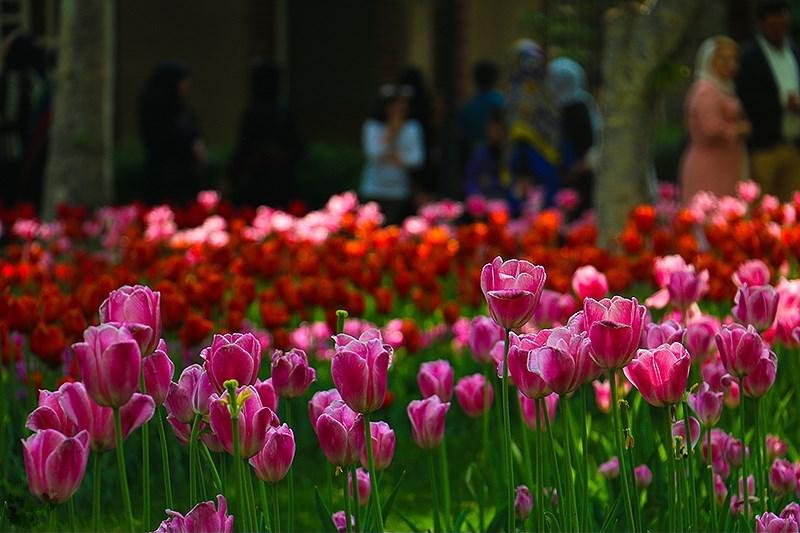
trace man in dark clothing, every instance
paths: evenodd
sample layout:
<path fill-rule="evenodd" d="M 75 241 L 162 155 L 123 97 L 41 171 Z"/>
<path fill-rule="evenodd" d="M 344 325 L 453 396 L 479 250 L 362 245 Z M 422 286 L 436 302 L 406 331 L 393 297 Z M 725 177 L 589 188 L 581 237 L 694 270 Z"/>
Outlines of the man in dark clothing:
<path fill-rule="evenodd" d="M 753 129 L 749 142 L 753 177 L 761 186 L 764 193 L 775 194 L 787 201 L 793 191 L 800 189 L 800 58 L 788 39 L 790 23 L 789 3 L 785 0 L 762 0 L 758 7 L 758 32 L 753 40 L 742 45 L 741 66 L 737 80 L 737 90 Z"/>

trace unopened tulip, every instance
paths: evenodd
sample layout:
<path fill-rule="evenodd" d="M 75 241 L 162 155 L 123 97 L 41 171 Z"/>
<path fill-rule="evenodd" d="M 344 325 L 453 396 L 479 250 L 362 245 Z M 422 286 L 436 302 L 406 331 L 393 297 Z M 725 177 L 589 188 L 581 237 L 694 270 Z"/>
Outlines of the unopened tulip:
<path fill-rule="evenodd" d="M 636 298 L 626 299 L 615 295 L 612 299 L 605 299 L 598 301 L 588 297 L 584 302 L 584 318 L 586 329 L 588 330 L 595 362 L 601 369 L 615 369 L 624 367 L 634 356 L 639 345 L 645 322 L 646 308 L 638 304 Z"/>
<path fill-rule="evenodd" d="M 195 388 L 194 388 L 192 396 L 192 408 L 195 414 L 203 417 L 209 413 L 209 409 L 211 398 L 215 393 L 214 387 L 212 383 L 211 378 L 207 371 L 202 370 L 198 376 Z"/>
<path fill-rule="evenodd" d="M 541 376 L 551 390 L 560 394 L 568 394 L 574 392 L 579 386 L 592 380 L 600 374 L 600 370 L 594 362 L 591 352 L 591 343 L 585 333 L 577 334 L 564 327 L 541 331 L 539 335 L 546 334 L 546 339 L 543 346 L 531 352 L 528 362 L 528 370 Z"/>
<path fill-rule="evenodd" d="M 368 329 L 357 339 L 345 334 L 334 335 L 335 351 L 331 366 L 331 374 L 335 385 L 345 403 L 355 411 L 361 413 L 370 413 L 382 407 L 386 395 L 388 372 L 393 352 L 392 347 L 384 343 L 379 331 L 375 329 Z"/>
<path fill-rule="evenodd" d="M 469 348 L 473 356 L 478 362 L 487 363 L 492 361 L 491 354 L 492 349 L 497 342 L 503 340 L 504 336 L 504 331 L 494 320 L 489 317 L 483 316 L 476 316 L 471 321 L 469 325 L 468 342 Z"/>
<path fill-rule="evenodd" d="M 345 533 L 347 530 L 346 518 L 346 514 L 343 510 L 332 513 L 331 519 L 333 523 L 337 530 L 337 533 Z M 355 516 L 350 514 L 351 528 L 355 528 Z"/>
<path fill-rule="evenodd" d="M 78 431 L 87 430 L 90 440 L 90 446 L 93 451 L 99 452 L 116 448 L 113 417 L 113 412 L 111 408 L 98 405 L 89 395 L 84 385 L 80 382 L 66 383 L 60 387 L 59 404 L 66 416 Z M 120 408 L 120 418 L 122 435 L 123 439 L 152 418 L 155 410 L 154 400 L 148 395 L 135 393 L 128 402 Z"/>
<path fill-rule="evenodd" d="M 159 527 L 154 533 L 208 533 L 212 532 L 223 533 L 232 533 L 234 517 L 227 514 L 227 503 L 223 495 L 217 495 L 216 507 L 213 501 L 209 501 L 197 504 L 186 516 L 171 510 L 166 511 L 169 517 L 161 523 Z"/>
<path fill-rule="evenodd" d="M 182 424 L 189 424 L 193 421 L 195 414 L 193 407 L 193 396 L 203 370 L 199 365 L 194 364 L 185 368 L 182 372 L 177 383 L 174 382 L 170 384 L 169 391 L 165 399 L 165 406 L 169 415 Z"/>
<path fill-rule="evenodd" d="M 693 417 L 689 417 L 689 427 L 691 439 L 691 447 L 694 448 L 699 440 L 701 429 L 699 421 Z M 686 424 L 684 420 L 680 419 L 673 423 L 672 428 L 672 433 L 673 439 L 679 437 L 684 444 L 686 441 Z"/>
<path fill-rule="evenodd" d="M 738 492 L 731 497 L 730 504 L 730 509 L 732 514 L 740 514 L 744 512 L 745 504 L 743 480 L 740 476 L 738 486 Z M 755 482 L 754 478 L 751 474 L 747 479 L 747 492 L 749 504 L 749 508 L 753 509 L 758 500 L 755 489 Z"/>
<path fill-rule="evenodd" d="M 433 395 L 437 395 L 443 402 L 447 402 L 451 400 L 453 392 L 454 369 L 447 360 L 437 360 L 422 363 L 417 376 L 417 380 L 422 396 L 426 398 Z"/>
<path fill-rule="evenodd" d="M 144 329 L 142 336 L 136 335 L 140 341 L 141 352 L 142 356 L 148 356 L 157 348 L 161 334 L 161 327 L 160 292 L 152 291 L 149 287 L 140 285 L 131 286 L 125 285 L 111 292 L 107 298 L 100 306 L 99 313 L 101 323 L 118 323 L 137 330 Z"/>
<path fill-rule="evenodd" d="M 745 285 L 738 289 L 734 302 L 734 306 L 731 312 L 735 319 L 742 324 L 749 325 L 760 331 L 768 329 L 774 322 L 778 306 L 779 296 L 775 288 L 770 285 L 749 286 Z"/>
<path fill-rule="evenodd" d="M 624 374 L 639 391 L 647 402 L 656 407 L 676 404 L 680 402 L 685 391 L 691 365 L 691 359 L 685 348 L 680 343 L 674 343 L 670 345 L 663 345 L 653 350 L 639 350 L 636 358 L 627 366 L 623 370 Z"/>
<path fill-rule="evenodd" d="M 537 411 L 536 400 L 529 398 L 518 391 L 518 398 L 524 421 L 529 428 L 534 431 L 546 429 L 545 413 Z M 560 396 L 556 393 L 552 393 L 544 398 L 546 409 L 551 423 L 555 421 L 555 416 Z"/>
<path fill-rule="evenodd" d="M 384 470 L 390 466 L 394 456 L 396 444 L 396 438 L 394 430 L 385 421 L 377 421 L 375 422 L 370 422 L 370 433 L 372 442 L 373 462 L 376 471 Z M 362 465 L 365 469 L 369 469 L 367 450 L 364 444 L 365 433 L 364 428 L 364 417 L 358 417 L 356 421 L 355 432 L 352 436 L 354 445 L 359 452 L 359 458 Z"/>
<path fill-rule="evenodd" d="M 358 489 L 357 500 L 359 506 L 364 506 L 368 503 L 371 490 L 371 485 L 368 471 L 361 468 L 356 468 L 356 476 Z M 348 479 L 348 488 L 351 498 L 354 496 L 353 491 L 353 479 L 349 472 L 347 473 Z"/>
<path fill-rule="evenodd" d="M 743 378 L 743 387 L 745 395 L 752 398 L 759 398 L 766 394 L 775 382 L 777 370 L 777 358 L 774 352 L 769 350 L 765 350 L 753 371 Z"/>
<path fill-rule="evenodd" d="M 491 263 L 484 266 L 481 273 L 481 288 L 487 301 L 490 314 L 495 321 L 506 330 L 515 330 L 520 328 L 532 318 L 544 287 L 546 276 L 544 268 L 524 260 L 512 259 L 504 262 L 498 255 Z"/>
<path fill-rule="evenodd" d="M 260 398 L 263 406 L 268 407 L 274 412 L 278 413 L 279 397 L 272 383 L 272 378 L 268 378 L 267 380 L 259 380 L 258 378 L 253 386 Z"/>
<path fill-rule="evenodd" d="M 316 379 L 316 370 L 309 365 L 306 353 L 302 350 L 294 348 L 289 351 L 275 350 L 272 356 L 272 384 L 279 396 L 290 398 L 301 397 Z"/>
<path fill-rule="evenodd" d="M 431 449 L 439 446 L 444 436 L 445 426 L 445 416 L 451 404 L 441 402 L 438 396 L 432 396 L 423 400 L 415 400 L 409 403 L 407 409 L 407 413 L 411 423 L 412 432 L 412 436 L 416 444 L 423 449 Z"/>
<path fill-rule="evenodd" d="M 793 516 L 785 517 L 779 517 L 771 512 L 767 512 L 756 516 L 755 523 L 755 529 L 756 533 L 795 533 L 799 532 L 798 523 Z"/>
<path fill-rule="evenodd" d="M 336 388 L 327 390 L 316 392 L 308 402 L 308 414 L 312 429 L 316 432 L 316 424 L 319 417 L 325 409 L 335 401 L 341 401 L 341 396 Z"/>
<path fill-rule="evenodd" d="M 800 503 L 795 502 L 791 502 L 782 511 L 780 516 L 785 519 L 789 518 L 793 518 L 797 524 L 800 524 Z"/>
<path fill-rule="evenodd" d="M 618 477 L 620 472 L 620 465 L 618 457 L 614 456 L 607 461 L 599 465 L 598 471 L 603 478 L 608 479 L 614 479 Z"/>
<path fill-rule="evenodd" d="M 797 486 L 797 480 L 794 467 L 790 462 L 784 459 L 776 459 L 771 466 L 769 473 L 769 481 L 770 487 L 777 498 L 793 493 Z"/>
<path fill-rule="evenodd" d="M 745 285 L 752 286 L 768 285 L 770 281 L 770 274 L 769 267 L 762 261 L 758 259 L 753 259 L 740 264 L 732 276 L 732 280 L 738 288 Z"/>
<path fill-rule="evenodd" d="M 634 468 L 635 483 L 638 488 L 644 489 L 649 487 L 652 482 L 652 478 L 653 476 L 652 472 L 647 465 L 643 464 Z"/>
<path fill-rule="evenodd" d="M 40 390 L 38 398 L 38 405 L 28 416 L 26 422 L 25 427 L 32 431 L 42 431 L 46 429 L 53 429 L 67 436 L 75 436 L 80 430 L 65 413 L 61 406 L 60 399 L 64 389 L 69 383 L 65 383 L 60 386 L 58 390 L 54 391 Z"/>
<path fill-rule="evenodd" d="M 126 326 L 119 326 L 112 324 L 105 324 L 98 326 L 91 326 L 84 331 L 84 341 L 72 345 L 81 373 L 82 380 L 90 396 L 100 405 L 112 407 L 119 407 L 127 403 L 138 388 L 142 359 L 139 346 Z"/>
<path fill-rule="evenodd" d="M 322 451 L 330 463 L 336 466 L 347 466 L 357 461 L 359 457 L 358 440 L 359 428 L 356 423 L 357 413 L 343 402 L 338 400 L 331 403 L 319 416 L 316 423 L 316 431 Z M 363 425 L 360 432 L 363 436 Z"/>
<path fill-rule="evenodd" d="M 783 457 L 788 453 L 788 444 L 776 435 L 768 434 L 766 435 L 765 442 L 768 459 L 772 460 Z"/>
<path fill-rule="evenodd" d="M 708 271 L 704 270 L 698 274 L 692 268 L 671 273 L 667 286 L 671 304 L 680 309 L 685 310 L 692 304 L 700 300 L 709 289 L 708 282 Z"/>
<path fill-rule="evenodd" d="M 743 445 L 741 441 L 731 436 L 730 435 L 725 444 L 724 455 L 725 460 L 732 469 L 738 469 L 742 463 L 742 457 Z M 745 453 L 749 458 L 749 449 L 745 447 Z M 712 445 L 713 447 L 713 440 Z"/>
<path fill-rule="evenodd" d="M 530 514 L 533 507 L 533 499 L 529 489 L 526 485 L 521 485 L 516 488 L 515 493 L 514 508 L 517 519 L 523 522 Z"/>
<path fill-rule="evenodd" d="M 174 365 L 167 352 L 167 347 L 165 341 L 161 339 L 155 351 L 149 356 L 145 358 L 142 363 L 142 370 L 147 394 L 152 397 L 158 407 L 163 404 L 168 394 L 174 373 Z"/>
<path fill-rule="evenodd" d="M 76 436 L 68 437 L 53 429 L 47 429 L 35 433 L 22 441 L 24 463 L 30 492 L 37 497 L 49 503 L 61 503 L 69 500 L 79 487 L 84 475 L 89 453 L 89 433 L 81 430 Z"/>
<path fill-rule="evenodd" d="M 715 500 L 718 505 L 722 505 L 727 498 L 728 492 L 727 486 L 722 476 L 715 473 L 714 476 L 714 486 Z"/>
<path fill-rule="evenodd" d="M 597 300 L 604 298 L 608 291 L 608 283 L 605 274 L 597 270 L 594 266 L 588 265 L 578 268 L 574 273 L 572 279 L 572 288 L 578 298 L 582 300 L 590 297 Z"/>
<path fill-rule="evenodd" d="M 693 362 L 698 362 L 706 360 L 709 356 L 714 348 L 714 337 L 719 328 L 719 321 L 714 317 L 704 315 L 689 322 L 685 328 L 684 342 L 687 349 L 691 355 Z"/>
<path fill-rule="evenodd" d="M 675 342 L 682 342 L 684 336 L 685 330 L 680 324 L 673 320 L 667 320 L 659 324 L 650 323 L 645 326 L 643 337 L 643 348 L 652 349 L 664 344 L 671 344 Z"/>
<path fill-rule="evenodd" d="M 244 386 L 237 389 L 237 403 L 239 407 L 238 419 L 239 453 L 240 458 L 248 459 L 258 453 L 264 446 L 269 425 L 278 425 L 277 416 L 267 407 L 263 406 L 257 393 L 252 386 Z M 232 419 L 229 407 L 230 400 L 227 389 L 222 396 L 212 395 L 209 402 L 209 422 L 211 428 L 228 454 L 234 455 Z"/>
<path fill-rule="evenodd" d="M 722 328 L 716 336 L 716 342 L 721 360 L 724 367 L 731 375 L 739 377 L 744 376 L 753 372 L 764 354 L 768 349 L 758 333 L 751 324 L 746 327 L 736 324 L 732 324 Z"/>
<path fill-rule="evenodd" d="M 535 335 L 530 334 L 518 335 L 512 332 L 509 337 L 508 360 L 509 374 L 512 381 L 523 394 L 532 399 L 539 399 L 553 392 L 541 375 L 529 369 L 528 362 L 533 353 L 543 346 L 547 333 L 540 332 Z M 497 374 L 502 375 L 499 369 Z"/>
<path fill-rule="evenodd" d="M 204 363 L 204 367 L 215 390 L 219 393 L 224 393 L 224 381 L 235 380 L 242 386 L 253 385 L 257 379 L 262 355 L 261 345 L 257 338 L 251 333 L 232 333 L 221 335 L 214 335 L 211 346 L 204 348 L 201 353 Z"/>
<path fill-rule="evenodd" d="M 723 393 L 712 390 L 707 382 L 703 382 L 696 390 L 688 395 L 688 404 L 698 417 L 701 423 L 708 427 L 713 427 L 718 422 L 722 412 L 723 404 Z"/>
<path fill-rule="evenodd" d="M 477 373 L 466 377 L 459 380 L 455 388 L 455 393 L 459 404 L 467 416 L 474 417 L 482 416 L 491 407 L 493 399 L 493 388 L 491 384 L 487 382 L 485 378 L 482 374 Z"/>
<path fill-rule="evenodd" d="M 260 480 L 270 483 L 276 483 L 282 480 L 287 474 L 292 464 L 295 453 L 295 442 L 293 432 L 286 423 L 278 427 L 269 426 L 266 433 L 266 440 L 261 450 L 248 460 Z"/>

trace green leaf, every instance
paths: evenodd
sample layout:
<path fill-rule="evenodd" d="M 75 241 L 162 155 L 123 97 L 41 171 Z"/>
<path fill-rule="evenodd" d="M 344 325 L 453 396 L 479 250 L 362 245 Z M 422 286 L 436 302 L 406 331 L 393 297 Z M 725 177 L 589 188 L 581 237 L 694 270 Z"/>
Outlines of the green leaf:
<path fill-rule="evenodd" d="M 385 522 L 390 514 L 401 484 L 406 474 L 406 470 L 403 470 L 393 488 L 383 507 L 383 517 Z"/>
<path fill-rule="evenodd" d="M 493 518 L 487 527 L 487 531 L 499 531 L 504 524 L 507 516 L 508 505 L 497 510 Z"/>
<path fill-rule="evenodd" d="M 315 496 L 315 505 L 322 527 L 322 531 L 331 532 L 336 532 L 336 528 L 332 520 L 332 514 L 324 502 L 317 486 L 314 486 Z"/>
<path fill-rule="evenodd" d="M 600 529 L 600 533 L 605 533 L 615 520 L 621 497 L 621 494 L 615 498 L 614 503 L 607 514 L 605 519 Z"/>
<path fill-rule="evenodd" d="M 413 523 L 403 514 L 399 511 L 395 512 L 400 518 L 409 528 L 413 533 L 421 533 L 421 530 Z"/>
<path fill-rule="evenodd" d="M 454 520 L 453 528 L 455 532 L 459 532 L 468 514 L 468 509 L 462 509 L 456 517 L 455 522 Z"/>

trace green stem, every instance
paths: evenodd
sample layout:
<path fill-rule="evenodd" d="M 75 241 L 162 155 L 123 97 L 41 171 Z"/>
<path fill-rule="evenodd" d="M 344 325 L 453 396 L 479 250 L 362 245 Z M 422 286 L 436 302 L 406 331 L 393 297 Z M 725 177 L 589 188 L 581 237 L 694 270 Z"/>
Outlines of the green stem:
<path fill-rule="evenodd" d="M 559 498 L 564 494 L 562 477 L 560 472 L 559 463 L 556 451 L 555 437 L 553 433 L 550 417 L 545 398 L 538 399 L 539 404 L 537 411 L 537 418 L 540 412 L 544 414 L 545 424 L 546 429 L 550 442 L 553 459 L 553 465 L 556 481 L 556 487 Z M 558 508 L 561 516 L 560 523 L 561 527 L 565 529 L 567 520 L 566 506 L 559 503 Z"/>
<path fill-rule="evenodd" d="M 288 485 L 288 507 L 287 530 L 290 532 L 294 531 L 294 468 L 289 468 L 287 479 Z M 286 422 L 291 428 L 293 423 L 292 416 L 292 399 L 287 397 L 285 401 L 286 411 Z"/>
<path fill-rule="evenodd" d="M 346 468 L 341 470 L 342 478 L 342 487 L 344 502 L 344 506 L 346 529 L 347 533 L 352 533 L 351 518 L 351 505 L 348 482 L 348 469 Z M 354 488 L 356 503 L 356 507 L 358 507 L 358 495 L 357 480 L 353 476 L 352 481 Z"/>
<path fill-rule="evenodd" d="M 581 394 L 581 422 L 580 431 L 582 448 L 583 464 L 583 478 L 582 521 L 580 525 L 580 530 L 585 531 L 589 529 L 589 453 L 588 446 L 589 442 L 588 433 L 590 425 L 590 420 L 588 419 L 587 402 L 587 397 L 590 393 L 589 389 L 590 385 L 587 384 L 582 387 Z"/>
<path fill-rule="evenodd" d="M 755 429 L 756 433 L 755 440 L 756 466 L 758 473 L 756 480 L 758 483 L 757 492 L 760 496 L 762 507 L 762 513 L 766 513 L 768 509 L 769 493 L 769 488 L 767 480 L 767 476 L 766 461 L 764 455 L 765 441 L 764 443 L 763 423 L 761 410 L 762 406 L 761 399 L 755 399 Z"/>
<path fill-rule="evenodd" d="M 142 498 L 143 526 L 145 530 L 149 530 L 151 501 L 150 490 L 150 451 L 149 420 L 141 426 L 142 446 Z M 147 388 L 144 379 L 144 374 L 142 368 L 140 379 L 140 389 L 143 394 L 147 394 Z"/>
<path fill-rule="evenodd" d="M 440 524 L 439 497 L 436 479 L 437 477 L 434 465 L 433 450 L 428 453 L 429 472 L 431 484 L 433 509 L 433 533 L 436 533 L 442 531 Z"/>
<path fill-rule="evenodd" d="M 71 532 L 74 533 L 78 531 L 77 527 L 77 523 L 74 502 L 74 496 L 68 500 L 68 509 L 70 520 L 70 524 Z"/>
<path fill-rule="evenodd" d="M 371 486 L 371 494 L 377 514 L 379 532 L 382 533 L 384 530 L 384 525 L 382 513 L 382 507 L 374 463 L 371 434 L 370 413 L 364 413 L 365 438 Z"/>
<path fill-rule="evenodd" d="M 169 450 L 167 446 L 166 436 L 164 428 L 162 414 L 163 406 L 159 406 L 156 416 L 160 442 L 163 476 L 167 508 L 174 509 L 169 462 Z"/>
<path fill-rule="evenodd" d="M 669 408 L 664 408 L 665 418 L 665 422 L 664 444 L 667 456 L 667 507 L 668 531 L 675 531 L 675 473 L 674 454 L 672 432 L 672 418 Z"/>
<path fill-rule="evenodd" d="M 575 487 L 576 480 L 573 476 L 573 441 L 572 420 L 571 405 L 570 401 L 564 401 L 565 437 L 566 444 L 567 466 L 566 476 L 568 495 L 568 503 L 571 507 L 570 512 L 571 517 L 575 521 L 574 528 L 575 531 L 579 530 L 576 492 Z"/>
<path fill-rule="evenodd" d="M 93 499 L 92 517 L 93 531 L 99 531 L 100 504 L 101 490 L 100 456 L 100 452 L 94 451 L 93 455 Z"/>
<path fill-rule="evenodd" d="M 200 445 L 200 449 L 202 450 L 212 476 L 212 481 L 214 485 L 214 488 L 217 494 L 223 494 L 223 487 L 221 479 L 219 473 L 212 457 L 210 451 L 204 443 Z"/>
<path fill-rule="evenodd" d="M 710 531 L 717 531 L 716 512 L 716 497 L 714 485 L 714 474 L 711 457 L 712 452 L 711 433 L 712 428 L 709 425 L 706 429 L 706 446 L 707 467 L 709 475 L 707 476 L 708 486 L 708 503 L 710 527 Z"/>
<path fill-rule="evenodd" d="M 743 515 L 748 521 L 750 513 L 749 507 L 748 480 L 748 475 L 746 433 L 746 425 L 745 406 L 746 404 L 743 383 L 743 378 L 739 378 L 739 387 L 741 398 L 739 409 L 741 438 L 742 442 L 742 480 L 744 501 Z"/>
<path fill-rule="evenodd" d="M 239 514 L 243 519 L 245 531 L 252 531 L 252 527 L 249 523 L 249 513 L 247 508 L 246 495 L 244 491 L 242 468 L 242 463 L 239 444 L 239 439 L 238 416 L 231 415 L 234 463 L 237 486 L 237 492 L 236 501 Z"/>
<path fill-rule="evenodd" d="M 196 447 L 198 439 L 199 426 L 201 415 L 199 414 L 195 414 L 188 444 L 189 466 L 189 503 L 188 508 L 192 508 L 197 502 L 197 476 L 196 453 Z"/>
<path fill-rule="evenodd" d="M 253 471 L 247 462 L 243 460 L 244 477 L 243 481 L 245 486 L 245 490 L 247 498 L 247 508 L 249 516 L 249 520 L 253 528 L 253 532 L 258 530 L 256 510 L 255 495 L 252 483 L 253 479 Z"/>
<path fill-rule="evenodd" d="M 511 330 L 506 330 L 504 346 L 503 365 L 503 378 L 501 386 L 502 394 L 502 407 L 504 439 L 506 479 L 507 485 L 507 532 L 514 532 L 514 521 L 515 517 L 514 510 L 514 486 L 513 465 L 511 447 L 510 415 L 509 408 L 509 390 L 508 383 L 509 379 L 508 362 L 508 356 Z"/>
<path fill-rule="evenodd" d="M 113 407 L 113 413 L 116 444 L 116 452 L 122 495 L 124 510 L 128 523 L 129 531 L 135 531 L 133 516 L 127 476 L 124 452 L 119 407 Z"/>
<path fill-rule="evenodd" d="M 633 504 L 631 493 L 629 473 L 626 467 L 627 462 L 625 450 L 622 439 L 622 435 L 617 388 L 616 381 L 616 370 L 610 370 L 609 380 L 611 387 L 612 411 L 613 429 L 621 472 L 623 492 L 627 514 L 628 526 L 632 531 L 636 531 L 636 525 L 634 517 Z"/>
<path fill-rule="evenodd" d="M 357 501 L 357 504 L 353 508 L 354 521 L 355 527 L 356 532 L 358 529 L 359 525 L 361 525 L 360 512 L 360 506 Z M 357 480 L 356 468 L 356 464 L 351 464 L 349 468 L 351 479 Z"/>
<path fill-rule="evenodd" d="M 544 531 L 544 511 L 543 504 L 544 500 L 543 463 L 543 452 L 542 448 L 543 444 L 542 431 L 541 425 L 539 422 L 539 415 L 537 411 L 536 416 L 536 428 L 535 432 L 536 446 L 536 507 L 537 529 L 540 533 Z M 534 400 L 537 404 L 537 410 L 539 407 L 539 400 Z"/>
<path fill-rule="evenodd" d="M 696 485 L 695 470 L 695 455 L 691 435 L 689 408 L 688 404 L 684 401 L 683 406 L 684 420 L 686 439 L 687 455 L 689 476 L 688 481 L 690 487 L 690 491 L 693 504 L 689 506 L 691 511 L 692 523 L 691 525 L 693 530 L 697 528 L 698 524 L 698 507 L 696 502 L 698 502 Z"/>
<path fill-rule="evenodd" d="M 280 510 L 279 499 L 278 488 L 277 484 L 272 486 L 274 509 L 274 516 L 273 514 L 274 522 L 274 531 L 275 533 L 279 532 L 280 528 Z"/>
<path fill-rule="evenodd" d="M 532 487 L 534 478 L 529 439 L 529 431 L 524 421 L 524 416 L 521 407 L 519 410 L 518 408 L 523 448 L 524 451 L 523 456 L 523 465 L 525 469 L 525 475 L 524 484 L 529 487 Z"/>
<path fill-rule="evenodd" d="M 264 527 L 271 530 L 272 527 L 268 501 L 267 497 L 266 492 L 265 482 L 258 483 L 260 495 L 261 505 L 264 521 Z"/>
<path fill-rule="evenodd" d="M 442 441 L 439 447 L 443 492 L 442 496 L 444 505 L 444 517 L 443 524 L 449 531 L 453 530 L 452 522 L 453 518 L 451 512 L 451 498 L 450 487 L 449 470 L 446 445 L 446 439 L 443 435 Z"/>

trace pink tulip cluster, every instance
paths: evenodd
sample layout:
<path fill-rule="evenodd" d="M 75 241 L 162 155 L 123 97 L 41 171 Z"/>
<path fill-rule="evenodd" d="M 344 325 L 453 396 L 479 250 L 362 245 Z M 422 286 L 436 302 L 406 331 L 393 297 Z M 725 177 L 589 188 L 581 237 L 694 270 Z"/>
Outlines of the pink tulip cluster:
<path fill-rule="evenodd" d="M 716 336 L 717 346 L 723 366 L 728 373 L 739 379 L 747 396 L 757 398 L 763 396 L 771 387 L 775 381 L 777 370 L 777 357 L 766 345 L 757 331 L 752 325 L 744 326 L 737 324 L 724 326 Z"/>
<path fill-rule="evenodd" d="M 218 495 L 216 503 L 212 501 L 203 502 L 194 506 L 185 516 L 175 511 L 166 510 L 168 516 L 153 533 L 205 533 L 209 532 L 226 533 L 232 533 L 234 517 L 227 514 L 227 502 L 223 495 Z"/>

